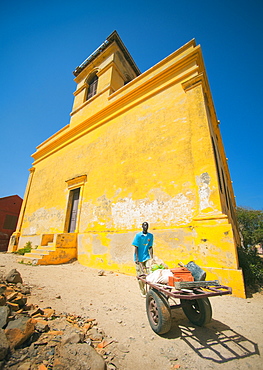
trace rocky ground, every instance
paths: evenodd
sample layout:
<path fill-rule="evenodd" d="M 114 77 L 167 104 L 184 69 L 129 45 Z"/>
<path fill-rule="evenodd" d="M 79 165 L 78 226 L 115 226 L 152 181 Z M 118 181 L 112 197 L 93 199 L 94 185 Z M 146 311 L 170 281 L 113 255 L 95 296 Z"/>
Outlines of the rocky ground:
<path fill-rule="evenodd" d="M 5 303 L 2 307 L 16 305 L 9 316 L 26 316 L 35 327 L 25 342 L 16 346 L 11 339 L 11 351 L 6 355 L 6 363 L 2 362 L 2 368 L 15 370 L 76 369 L 115 369 L 134 370 L 134 368 L 149 370 L 183 369 L 200 370 L 205 368 L 216 369 L 263 369 L 262 361 L 263 295 L 258 293 L 247 299 L 241 299 L 230 296 L 216 297 L 210 298 L 213 309 L 213 320 L 203 329 L 191 324 L 180 309 L 173 310 L 173 324 L 170 332 L 162 337 L 156 334 L 150 329 L 145 310 L 145 300 L 140 295 L 136 278 L 111 272 L 101 274 L 98 270 L 85 267 L 76 262 L 70 264 L 54 266 L 29 266 L 17 263 L 15 255 L 0 252 L 0 274 L 5 276 L 12 269 L 19 270 L 24 283 L 20 285 L 5 282 L 10 294 L 6 295 L 10 304 Z M 9 341 L 12 336 L 12 320 L 4 326 L 4 331 Z M 21 308 L 22 297 L 26 298 L 25 309 Z M 18 295 L 12 298 L 12 289 Z M 0 339 L 0 357 L 2 347 Z M 20 307 L 18 302 L 20 297 Z"/>

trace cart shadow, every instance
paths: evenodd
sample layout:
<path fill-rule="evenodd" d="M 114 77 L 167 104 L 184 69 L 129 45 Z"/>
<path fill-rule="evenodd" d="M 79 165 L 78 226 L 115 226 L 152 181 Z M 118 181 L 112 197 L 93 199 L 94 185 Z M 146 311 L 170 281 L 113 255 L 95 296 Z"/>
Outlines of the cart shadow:
<path fill-rule="evenodd" d="M 218 363 L 226 363 L 233 360 L 240 359 L 260 354 L 257 344 L 232 329 L 228 326 L 219 321 L 211 319 L 213 320 L 204 327 L 198 327 L 190 323 L 185 317 L 183 313 L 177 311 L 175 318 L 173 314 L 173 324 L 171 329 L 164 337 L 168 339 L 180 338 L 182 340 L 200 357 Z"/>

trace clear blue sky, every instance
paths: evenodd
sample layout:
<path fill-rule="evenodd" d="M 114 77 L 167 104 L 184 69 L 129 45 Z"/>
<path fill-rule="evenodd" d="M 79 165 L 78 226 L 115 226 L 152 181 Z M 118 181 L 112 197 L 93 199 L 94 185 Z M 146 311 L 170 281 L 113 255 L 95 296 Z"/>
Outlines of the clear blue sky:
<path fill-rule="evenodd" d="M 221 122 L 220 126 L 235 192 L 237 205 L 263 210 L 263 202 L 262 140 L 263 134 L 263 76 L 262 72 L 263 54 L 262 40 L 263 34 L 263 0 L 150 0 L 117 1 L 62 0 L 11 0 L 5 1 L 1 0 L 0 5 L 0 108 L 0 150 L 1 166 L 0 197 L 16 194 L 23 197 L 32 160 L 31 155 L 38 145 L 69 122 L 75 87 L 72 71 L 92 53 L 106 38 L 112 31 L 116 29 L 141 71 L 145 71 L 193 38 L 201 45 L 218 118 Z"/>

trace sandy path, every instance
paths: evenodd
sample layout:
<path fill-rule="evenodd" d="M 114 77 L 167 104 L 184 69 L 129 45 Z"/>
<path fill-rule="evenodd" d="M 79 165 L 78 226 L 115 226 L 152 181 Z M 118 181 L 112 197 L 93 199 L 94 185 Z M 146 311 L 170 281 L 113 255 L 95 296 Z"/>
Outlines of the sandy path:
<path fill-rule="evenodd" d="M 28 266 L 17 263 L 14 255 L 0 253 L 0 273 L 7 273 L 10 269 L 15 268 L 21 273 L 24 282 L 34 286 L 32 291 L 31 302 L 36 303 L 43 307 L 50 306 L 60 312 L 64 312 L 88 315 L 96 319 L 107 335 L 117 340 L 117 361 L 118 369 L 131 370 L 137 369 L 152 370 L 167 370 L 180 365 L 180 369 L 258 369 L 263 369 L 263 363 L 262 359 L 263 347 L 262 337 L 263 331 L 263 295 L 257 294 L 247 300 L 227 296 L 210 298 L 213 309 L 213 320 L 204 328 L 199 328 L 191 324 L 180 309 L 174 310 L 172 330 L 165 336 L 158 336 L 151 329 L 148 323 L 145 308 L 145 300 L 140 296 L 136 278 L 120 274 L 106 272 L 104 276 L 98 276 L 98 270 L 85 267 L 76 262 L 72 264 L 53 266 Z M 126 348 L 130 352 L 123 352 Z"/>

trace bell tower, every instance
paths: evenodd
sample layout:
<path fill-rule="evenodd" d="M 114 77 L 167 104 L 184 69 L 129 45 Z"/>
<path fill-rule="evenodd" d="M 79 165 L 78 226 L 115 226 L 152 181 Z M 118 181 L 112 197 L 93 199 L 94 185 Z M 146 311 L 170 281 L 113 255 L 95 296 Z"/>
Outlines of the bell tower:
<path fill-rule="evenodd" d="M 115 30 L 83 63 L 74 70 L 75 81 L 77 84 L 73 106 L 70 125 L 75 126 L 79 124 L 99 111 L 109 104 L 108 98 L 111 94 L 125 85 L 138 76 L 140 72 L 133 59 Z"/>

